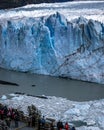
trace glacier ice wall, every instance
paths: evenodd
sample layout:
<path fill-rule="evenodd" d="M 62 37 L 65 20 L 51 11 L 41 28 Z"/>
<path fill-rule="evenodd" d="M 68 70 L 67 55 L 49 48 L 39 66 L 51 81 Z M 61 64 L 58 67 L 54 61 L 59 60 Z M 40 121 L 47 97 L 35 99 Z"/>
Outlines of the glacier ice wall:
<path fill-rule="evenodd" d="M 34 18 L 23 18 L 11 19 L 7 20 L 3 19 L 0 20 L 0 67 L 18 71 L 49 75 L 65 77 L 93 82 L 104 83 L 104 24 L 93 20 L 88 20 L 82 17 L 69 21 L 62 15 L 58 13 L 46 17 Z"/>

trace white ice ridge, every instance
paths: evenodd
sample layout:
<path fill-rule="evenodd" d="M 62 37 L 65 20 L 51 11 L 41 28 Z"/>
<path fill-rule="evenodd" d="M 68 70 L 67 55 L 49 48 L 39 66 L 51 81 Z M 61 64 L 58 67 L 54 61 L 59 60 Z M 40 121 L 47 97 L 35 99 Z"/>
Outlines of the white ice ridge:
<path fill-rule="evenodd" d="M 85 15 L 81 16 L 76 13 L 78 18 L 74 19 L 71 19 L 72 15 L 70 19 L 65 15 L 69 14 L 74 15 L 68 12 L 74 9 L 79 10 L 79 8 L 84 10 L 88 9 L 84 13 L 90 12 L 90 14 L 96 9 L 103 12 L 104 3 L 103 1 L 99 2 L 97 1 L 95 2 L 85 2 L 63 3 L 63 5 L 57 4 L 50 4 L 30 5 L 23 7 L 15 9 L 7 10 L 1 10 L 0 19 L 0 67 L 24 72 L 28 71 L 28 72 L 40 74 L 44 74 L 48 75 L 65 77 L 82 80 L 94 82 L 103 83 L 104 84 L 104 29 L 104 22 L 101 22 L 104 18 L 104 14 L 102 12 L 102 20 L 99 17 L 99 21 L 93 20 L 93 15 L 91 15 L 91 19 L 86 19 L 90 16 L 86 17 Z M 52 13 L 57 10 L 60 12 L 49 15 L 51 14 L 45 10 L 50 10 L 51 5 L 54 11 L 50 12 Z M 30 13 L 35 11 L 39 12 L 31 15 L 27 13 Z M 99 12 L 96 15 L 96 10 L 95 12 L 96 18 L 98 18 Z M 64 7 L 67 13 L 65 12 L 63 16 Z M 44 14 L 46 11 L 47 15 L 45 17 Z M 41 18 L 39 14 L 41 10 L 41 16 Z M 80 14 L 83 13 L 81 10 Z M 69 8 L 70 5 L 70 10 Z"/>
<path fill-rule="evenodd" d="M 79 1 L 75 2 L 69 2 L 61 3 L 47 4 L 47 3 L 27 5 L 23 7 L 14 9 L 1 10 L 0 13 L 0 20 L 1 18 L 8 19 L 14 18 L 31 17 L 40 17 L 45 16 L 49 15 L 48 16 L 57 12 L 59 12 L 65 16 L 69 21 L 71 20 L 79 17 L 82 16 L 88 19 L 91 19 L 96 20 L 102 22 L 104 22 L 104 1 Z"/>

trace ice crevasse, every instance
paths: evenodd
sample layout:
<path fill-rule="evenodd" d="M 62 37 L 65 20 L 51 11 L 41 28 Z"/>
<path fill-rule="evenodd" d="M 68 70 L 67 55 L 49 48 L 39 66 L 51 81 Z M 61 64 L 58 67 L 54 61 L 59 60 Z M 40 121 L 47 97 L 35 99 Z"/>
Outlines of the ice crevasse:
<path fill-rule="evenodd" d="M 29 17 L 30 18 L 23 17 L 25 18 L 9 19 L 1 19 L 0 22 L 0 67 L 12 70 L 41 74 L 49 75 L 54 76 L 68 77 L 69 78 L 87 81 L 95 82 L 104 84 L 104 23 L 103 23 L 82 17 L 69 21 L 60 13 L 56 13 L 51 15 L 37 18 L 33 18 Z"/>

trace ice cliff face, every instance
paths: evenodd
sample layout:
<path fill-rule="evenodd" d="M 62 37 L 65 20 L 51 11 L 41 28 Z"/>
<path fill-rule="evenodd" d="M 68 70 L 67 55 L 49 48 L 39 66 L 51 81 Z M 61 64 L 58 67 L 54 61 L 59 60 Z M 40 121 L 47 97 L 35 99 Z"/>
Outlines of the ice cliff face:
<path fill-rule="evenodd" d="M 56 13 L 48 17 L 32 18 L 24 18 L 8 20 L 2 19 L 0 21 L 0 67 L 6 68 L 8 69 L 26 72 L 30 72 L 40 74 L 44 74 L 48 75 L 65 77 L 94 82 L 104 83 L 104 24 L 93 20 L 88 20 L 82 17 L 76 19 L 69 22 L 62 14 Z"/>

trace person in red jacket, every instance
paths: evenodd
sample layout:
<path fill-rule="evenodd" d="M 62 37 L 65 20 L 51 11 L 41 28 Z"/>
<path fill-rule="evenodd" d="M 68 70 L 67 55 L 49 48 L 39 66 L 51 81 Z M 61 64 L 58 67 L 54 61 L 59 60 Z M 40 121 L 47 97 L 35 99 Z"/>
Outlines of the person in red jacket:
<path fill-rule="evenodd" d="M 4 118 L 4 110 L 3 109 L 0 111 L 1 115 L 1 120 L 5 119 Z"/>
<path fill-rule="evenodd" d="M 65 124 L 65 130 L 70 130 L 70 127 L 67 121 Z"/>

